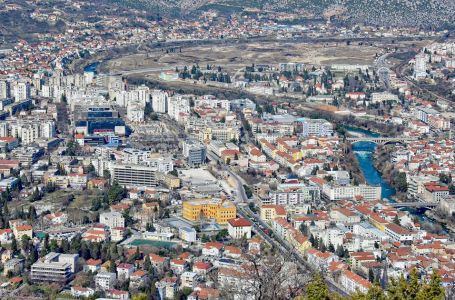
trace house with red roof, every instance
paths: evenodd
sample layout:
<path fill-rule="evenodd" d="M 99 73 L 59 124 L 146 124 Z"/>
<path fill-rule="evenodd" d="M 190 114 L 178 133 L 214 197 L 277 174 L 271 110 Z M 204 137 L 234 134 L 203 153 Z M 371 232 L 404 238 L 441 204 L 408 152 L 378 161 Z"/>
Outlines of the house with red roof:
<path fill-rule="evenodd" d="M 171 259 L 170 262 L 170 268 L 173 272 L 175 274 L 182 274 L 187 268 L 188 264 L 186 260 L 178 259 Z"/>
<path fill-rule="evenodd" d="M 207 242 L 204 246 L 202 250 L 202 255 L 209 256 L 219 256 L 221 255 L 221 251 L 224 245 L 222 243 L 218 242 Z"/>
<path fill-rule="evenodd" d="M 203 287 L 196 287 L 193 292 L 189 295 L 187 299 L 190 300 L 217 300 L 221 299 L 220 297 L 220 293 L 218 289 Z"/>
<path fill-rule="evenodd" d="M 159 271 L 163 271 L 164 268 L 169 266 L 170 259 L 167 257 L 163 257 L 153 253 L 150 253 L 149 256 L 152 267 L 153 266 Z"/>
<path fill-rule="evenodd" d="M 228 220 L 228 232 L 230 236 L 234 239 L 239 239 L 244 238 L 249 239 L 251 238 L 251 234 L 252 226 L 251 222 L 246 219 L 242 218 L 236 218 Z"/>
<path fill-rule="evenodd" d="M 369 281 L 358 275 L 348 270 L 346 270 L 342 272 L 339 280 L 341 284 L 346 290 L 349 294 L 350 294 L 354 293 L 358 291 L 362 293 L 367 293 L 370 288 L 372 285 Z"/>
<path fill-rule="evenodd" d="M 410 231 L 404 228 L 399 225 L 392 223 L 391 223 L 386 226 L 385 225 L 385 230 L 384 232 L 390 237 L 392 241 L 399 242 L 403 244 L 410 245 L 412 242 L 414 238 L 414 234 Z"/>
<path fill-rule="evenodd" d="M 115 289 L 110 289 L 105 292 L 106 296 L 112 298 L 112 299 L 125 300 L 129 300 L 129 292 Z"/>
<path fill-rule="evenodd" d="M 145 281 L 147 277 L 147 273 L 143 270 L 137 270 L 131 274 L 130 279 L 130 287 L 136 287 L 136 288 L 142 285 Z"/>
<path fill-rule="evenodd" d="M 286 218 L 287 216 L 286 210 L 284 206 L 272 204 L 265 204 L 260 207 L 260 216 L 261 220 L 266 221 L 271 221 L 275 219 L 276 218 Z"/>
<path fill-rule="evenodd" d="M 314 267 L 319 269 L 326 270 L 327 270 L 328 266 L 334 261 L 338 261 L 338 256 L 328 252 L 322 252 L 316 249 L 310 248 L 312 249 L 307 250 L 306 254 L 308 263 Z"/>
<path fill-rule="evenodd" d="M 101 269 L 102 261 L 101 259 L 93 259 L 89 258 L 85 263 L 84 268 L 83 268 L 85 272 L 91 271 L 92 273 L 97 272 Z"/>
<path fill-rule="evenodd" d="M 126 263 L 122 263 L 117 266 L 117 272 L 118 280 L 120 280 L 120 281 L 129 279 L 131 275 L 134 271 L 135 269 L 134 265 Z"/>
<path fill-rule="evenodd" d="M 212 266 L 212 264 L 208 262 L 200 261 L 196 262 L 193 265 L 192 271 L 198 275 L 202 277 L 205 277 Z"/>
<path fill-rule="evenodd" d="M 13 231 L 11 229 L 7 228 L 5 229 L 0 229 L 0 242 L 3 243 L 7 243 L 11 241 L 13 237 Z"/>
<path fill-rule="evenodd" d="M 241 257 L 242 256 L 242 252 L 240 248 L 233 246 L 226 246 L 225 245 L 223 254 L 225 257 L 237 259 Z"/>

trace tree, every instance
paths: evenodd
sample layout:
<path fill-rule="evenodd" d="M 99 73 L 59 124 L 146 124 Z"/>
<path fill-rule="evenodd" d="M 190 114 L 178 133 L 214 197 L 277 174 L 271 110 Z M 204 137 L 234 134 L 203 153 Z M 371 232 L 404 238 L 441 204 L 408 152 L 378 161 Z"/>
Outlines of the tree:
<path fill-rule="evenodd" d="M 149 255 L 146 255 L 144 261 L 144 269 L 149 272 L 150 272 L 152 268 L 150 259 Z"/>
<path fill-rule="evenodd" d="M 307 300 L 323 300 L 325 299 L 330 300 L 329 293 L 326 283 L 324 281 L 323 277 L 319 274 L 317 274 L 310 282 L 307 286 L 306 289 Z"/>
<path fill-rule="evenodd" d="M 455 186 L 454 184 L 450 184 L 449 187 L 449 191 L 450 195 L 455 195 Z"/>
<path fill-rule="evenodd" d="M 442 174 L 439 174 L 439 179 L 442 183 L 446 184 L 450 184 L 452 181 L 452 180 L 451 176 L 444 173 L 440 173 Z"/>
<path fill-rule="evenodd" d="M 131 299 L 134 300 L 147 300 L 148 298 L 146 293 L 139 293 L 141 294 L 133 295 Z"/>
<path fill-rule="evenodd" d="M 368 280 L 372 283 L 374 282 L 375 278 L 373 270 L 370 268 L 368 270 Z"/>
<path fill-rule="evenodd" d="M 399 215 L 395 215 L 394 220 L 393 218 L 393 223 L 398 224 L 396 225 L 400 225 L 400 220 L 398 216 Z"/>
<path fill-rule="evenodd" d="M 395 176 L 394 180 L 396 187 L 396 189 L 400 192 L 406 192 L 408 187 L 407 184 L 407 178 L 406 173 L 402 172 L 400 172 Z"/>
<path fill-rule="evenodd" d="M 17 241 L 15 237 L 13 236 L 11 244 L 11 250 L 14 255 L 15 251 L 16 253 L 18 249 L 17 248 Z"/>

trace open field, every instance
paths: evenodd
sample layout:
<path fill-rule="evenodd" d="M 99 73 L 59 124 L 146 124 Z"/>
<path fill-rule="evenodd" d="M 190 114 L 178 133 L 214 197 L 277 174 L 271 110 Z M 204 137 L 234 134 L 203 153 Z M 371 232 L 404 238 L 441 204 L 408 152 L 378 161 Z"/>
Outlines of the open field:
<path fill-rule="evenodd" d="M 204 68 L 208 64 L 222 67 L 229 72 L 235 72 L 248 65 L 255 64 L 275 64 L 279 62 L 300 62 L 312 65 L 353 64 L 372 65 L 376 54 L 384 51 L 385 45 L 378 44 L 366 44 L 354 43 L 350 45 L 338 42 L 324 43 L 311 43 L 276 41 L 274 42 L 233 43 L 229 45 L 205 45 L 177 48 L 172 52 L 164 48 L 153 49 L 146 52 L 122 56 L 103 62 L 100 69 L 104 72 L 119 73 L 126 73 L 133 70 L 135 74 L 144 73 L 156 73 L 164 69 L 172 69 L 186 65 L 190 66 L 197 63 Z M 400 48 L 418 47 L 427 41 L 410 41 L 402 42 L 394 46 Z"/>
<path fill-rule="evenodd" d="M 338 63 L 365 64 L 372 64 L 376 53 L 382 50 L 375 46 L 348 46 L 344 44 L 323 44 L 283 43 L 273 42 L 275 43 L 258 43 L 244 44 L 204 46 L 189 48 L 182 48 L 182 52 L 178 51 L 168 53 L 164 50 L 159 50 L 151 51 L 146 54 L 136 54 L 122 57 L 108 61 L 102 67 L 114 73 L 137 69 L 175 67 L 176 66 L 198 64 L 203 67 L 208 64 L 220 65 L 225 67 L 229 71 L 234 71 L 246 65 L 257 64 L 267 64 L 281 62 L 301 62 L 309 64 L 324 65 Z"/>

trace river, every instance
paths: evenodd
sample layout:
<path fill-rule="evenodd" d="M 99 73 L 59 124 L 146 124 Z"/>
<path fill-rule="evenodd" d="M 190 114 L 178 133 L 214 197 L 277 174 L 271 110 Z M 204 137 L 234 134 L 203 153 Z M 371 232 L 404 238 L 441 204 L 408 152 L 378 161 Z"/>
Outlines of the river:
<path fill-rule="evenodd" d="M 382 187 L 382 191 L 381 195 L 383 199 L 385 198 L 390 202 L 396 202 L 396 200 L 392 198 L 396 193 L 395 189 L 391 186 L 383 179 L 381 174 L 374 165 L 373 156 L 377 144 L 370 142 L 359 142 L 352 145 L 352 147 L 356 155 L 361 170 L 364 176 L 366 182 L 370 185 L 379 185 Z M 421 224 L 430 224 L 432 227 L 435 223 L 439 223 L 428 217 L 423 213 L 425 211 L 409 208 L 405 208 L 400 210 L 407 211 L 417 218 Z M 353 127 L 346 127 L 346 130 L 353 135 L 359 135 L 373 137 L 377 137 L 381 134 L 364 129 Z M 442 228 L 442 233 L 446 234 L 450 233 L 446 226 L 440 224 Z"/>
<path fill-rule="evenodd" d="M 101 62 L 96 62 L 92 63 L 84 67 L 84 72 L 92 72 L 96 73 L 97 72 L 97 68 L 100 63 Z"/>
<path fill-rule="evenodd" d="M 376 144 L 371 142 L 359 142 L 352 145 L 352 147 L 356 155 L 356 157 L 359 163 L 359 166 L 364 176 L 366 182 L 370 185 L 380 185 L 382 189 L 382 193 L 381 194 L 382 198 L 386 198 L 390 201 L 394 201 L 391 197 L 395 195 L 396 192 L 394 188 L 387 183 L 382 177 L 381 173 L 374 167 L 373 155 L 376 148 Z M 377 137 L 381 135 L 379 134 L 368 130 L 352 127 L 347 127 L 348 132 L 351 132 L 357 134 L 361 134 L 362 136 Z"/>

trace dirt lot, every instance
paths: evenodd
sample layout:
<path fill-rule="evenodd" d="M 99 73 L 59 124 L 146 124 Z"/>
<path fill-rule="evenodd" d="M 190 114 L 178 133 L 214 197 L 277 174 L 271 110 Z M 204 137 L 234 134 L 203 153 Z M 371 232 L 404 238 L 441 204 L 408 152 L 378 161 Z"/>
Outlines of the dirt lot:
<path fill-rule="evenodd" d="M 106 62 L 103 67 L 114 72 L 128 71 L 138 69 L 173 67 L 184 65 L 191 65 L 197 63 L 203 68 L 207 64 L 221 65 L 230 71 L 235 71 L 242 67 L 253 63 L 258 64 L 275 64 L 278 62 L 301 62 L 309 64 L 324 65 L 339 63 L 362 64 L 372 64 L 374 60 L 375 54 L 382 50 L 376 46 L 336 44 L 337 43 L 323 44 L 285 43 L 271 42 L 269 43 L 260 43 L 240 44 L 225 46 L 216 45 L 212 46 L 204 46 L 189 48 L 184 48 L 172 53 L 168 53 L 164 50 L 157 50 L 149 52 L 146 54 L 138 54 L 126 56 Z"/>

